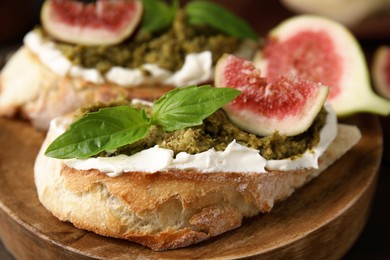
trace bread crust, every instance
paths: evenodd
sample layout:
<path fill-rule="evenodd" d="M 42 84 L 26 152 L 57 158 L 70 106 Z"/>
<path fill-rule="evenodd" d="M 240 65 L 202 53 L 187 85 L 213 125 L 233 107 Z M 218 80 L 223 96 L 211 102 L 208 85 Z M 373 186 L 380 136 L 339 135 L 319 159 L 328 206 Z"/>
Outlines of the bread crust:
<path fill-rule="evenodd" d="M 37 158 L 35 166 L 35 180 L 40 201 L 55 216 L 63 221 L 69 221 L 79 228 L 89 230 L 102 235 L 125 239 L 139 243 L 157 251 L 178 248 L 194 244 L 241 226 L 242 219 L 270 211 L 276 202 L 286 199 L 298 188 L 317 176 L 359 141 L 361 132 L 354 126 L 338 125 L 338 136 L 319 160 L 319 169 L 306 169 L 291 171 L 270 171 L 266 173 L 228 173 L 224 172 L 204 173 L 189 169 L 184 171 L 174 170 L 154 173 L 136 172 L 129 172 L 116 177 L 110 177 L 96 170 L 81 171 L 65 166 L 61 160 L 46 157 L 42 154 L 52 138 L 50 132 Z"/>
<path fill-rule="evenodd" d="M 155 84 L 153 85 L 145 85 L 134 87 L 124 87 L 108 82 L 101 84 L 97 84 L 86 81 L 80 78 L 64 77 L 53 72 L 43 64 L 35 54 L 29 50 L 26 46 L 22 46 L 11 58 L 7 63 L 3 69 L 0 76 L 0 116 L 13 117 L 19 115 L 26 119 L 30 120 L 33 126 L 38 129 L 47 130 L 51 119 L 58 116 L 64 115 L 73 111 L 79 107 L 98 102 L 109 102 L 118 98 L 138 98 L 152 101 L 156 99 L 173 88 L 172 86 Z"/>

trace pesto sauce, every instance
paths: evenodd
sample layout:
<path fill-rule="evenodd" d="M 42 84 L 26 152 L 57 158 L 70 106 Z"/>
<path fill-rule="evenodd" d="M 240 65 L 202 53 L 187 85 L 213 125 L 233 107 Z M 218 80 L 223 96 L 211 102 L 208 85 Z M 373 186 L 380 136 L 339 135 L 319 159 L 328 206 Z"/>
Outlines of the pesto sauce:
<path fill-rule="evenodd" d="M 176 71 L 181 68 L 184 63 L 186 55 L 190 53 L 198 53 L 207 50 L 212 51 L 213 65 L 225 53 L 233 53 L 237 51 L 241 42 L 238 38 L 226 35 L 211 28 L 206 26 L 190 26 L 185 22 L 186 18 L 184 12 L 179 12 L 170 28 L 158 34 L 153 34 L 139 30 L 130 40 L 117 45 L 87 46 L 69 44 L 57 42 L 58 49 L 74 64 L 87 68 L 94 68 L 103 73 L 107 72 L 112 66 L 119 66 L 127 68 L 141 68 L 146 63 L 156 64 L 160 67 L 172 71 Z"/>
<path fill-rule="evenodd" d="M 153 126 L 148 136 L 142 140 L 118 149 L 113 155 L 124 154 L 131 155 L 156 145 L 164 148 L 173 150 L 175 155 L 180 152 L 186 152 L 190 154 L 194 154 L 206 151 L 212 148 L 218 151 L 223 151 L 233 140 L 242 145 L 259 150 L 261 155 L 267 160 L 274 159 L 281 159 L 298 156 L 302 155 L 307 149 L 311 149 L 319 143 L 320 132 L 325 123 L 327 113 L 324 107 L 316 118 L 311 127 L 304 133 L 294 136 L 290 136 L 281 135 L 277 132 L 270 136 L 262 137 L 243 131 L 230 122 L 225 113 L 221 109 L 206 119 L 202 125 L 171 132 L 163 132 L 158 126 Z"/>

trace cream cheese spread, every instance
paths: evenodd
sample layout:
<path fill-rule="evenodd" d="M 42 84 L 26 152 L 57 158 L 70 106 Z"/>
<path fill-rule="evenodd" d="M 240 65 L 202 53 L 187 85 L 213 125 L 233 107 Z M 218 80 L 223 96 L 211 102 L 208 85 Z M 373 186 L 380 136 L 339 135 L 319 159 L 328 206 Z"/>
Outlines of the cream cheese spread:
<path fill-rule="evenodd" d="M 314 148 L 305 152 L 303 155 L 296 158 L 290 158 L 279 160 L 267 160 L 260 155 L 258 150 L 246 147 L 239 144 L 234 141 L 223 151 L 216 151 L 213 149 L 197 154 L 192 155 L 184 152 L 178 153 L 175 158 L 173 151 L 156 146 L 142 151 L 131 156 L 121 155 L 110 157 L 102 157 L 83 159 L 73 159 L 63 160 L 64 164 L 78 170 L 83 170 L 96 169 L 112 177 L 118 176 L 124 172 L 139 171 L 150 173 L 175 169 L 181 170 L 192 169 L 205 173 L 220 172 L 263 173 L 268 170 L 279 170 L 283 171 L 310 168 L 318 168 L 318 159 L 324 152 L 337 135 L 337 119 L 335 114 L 329 105 L 325 105 L 328 112 L 325 125 L 320 133 L 320 143 Z M 64 132 L 69 122 L 61 118 L 52 120 L 49 132 L 53 139 L 57 136 Z"/>
<path fill-rule="evenodd" d="M 97 70 L 92 68 L 85 68 L 73 65 L 61 52 L 51 40 L 45 37 L 39 32 L 32 30 L 24 36 L 24 43 L 40 60 L 44 64 L 55 73 L 62 76 L 68 75 L 75 78 L 79 78 L 97 84 L 101 84 L 105 82 L 110 82 L 125 87 L 135 87 L 143 84 L 160 83 L 171 85 L 178 87 L 197 84 L 211 80 L 213 75 L 212 54 L 209 50 L 198 53 L 193 53 L 186 56 L 185 61 L 181 69 L 173 73 L 154 64 L 144 64 L 142 69 L 148 71 L 149 76 L 144 74 L 141 69 L 131 69 L 120 67 L 113 67 L 107 73 L 103 74 Z M 244 55 L 250 55 L 249 48 L 243 48 L 238 51 Z"/>
<path fill-rule="evenodd" d="M 183 152 L 179 153 L 175 158 L 172 150 L 161 148 L 157 146 L 144 150 L 131 156 L 124 155 L 120 155 L 112 157 L 102 157 L 83 159 L 71 159 L 65 160 L 65 164 L 70 167 L 81 170 L 97 169 L 111 177 L 117 176 L 124 172 L 131 172 L 138 171 L 152 173 L 174 169 L 178 170 L 195 169 L 205 173 L 216 172 L 265 172 L 266 160 L 260 156 L 258 150 L 253 149 L 242 146 L 233 141 L 227 147 L 224 151 L 216 151 L 213 149 L 193 155 Z"/>

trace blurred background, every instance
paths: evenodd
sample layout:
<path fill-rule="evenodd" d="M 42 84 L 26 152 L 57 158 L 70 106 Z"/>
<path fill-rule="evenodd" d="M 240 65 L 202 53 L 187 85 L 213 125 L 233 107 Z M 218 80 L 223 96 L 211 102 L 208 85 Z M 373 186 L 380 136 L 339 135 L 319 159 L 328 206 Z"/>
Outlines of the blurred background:
<path fill-rule="evenodd" d="M 42 2 L 41 0 L 0 0 L 0 44 L 5 44 L 10 43 L 13 41 L 18 41 L 29 30 L 37 23 L 39 22 L 39 13 Z"/>
<path fill-rule="evenodd" d="M 371 68 L 373 52 L 381 45 L 390 45 L 390 0 L 271 0 L 242 0 L 238 1 L 228 0 L 215 0 L 241 17 L 247 20 L 260 35 L 264 37 L 271 29 L 287 18 L 300 13 L 311 13 L 324 15 L 341 22 L 346 25 L 357 38 L 363 48 L 368 67 Z M 377 190 L 375 196 L 371 214 L 367 224 L 361 236 L 345 257 L 345 259 L 390 259 L 390 211 L 387 200 L 390 196 L 390 140 L 390 117 L 378 117 L 382 124 L 384 136 L 384 156 L 381 166 Z M 0 50 L 1 64 L 5 62 L 7 55 L 22 44 L 23 36 L 39 22 L 39 12 L 43 0 L 0 0 Z M 12 259 L 12 258 L 0 243 L 0 259 Z M 188 1 L 182 1 L 183 4 Z"/>

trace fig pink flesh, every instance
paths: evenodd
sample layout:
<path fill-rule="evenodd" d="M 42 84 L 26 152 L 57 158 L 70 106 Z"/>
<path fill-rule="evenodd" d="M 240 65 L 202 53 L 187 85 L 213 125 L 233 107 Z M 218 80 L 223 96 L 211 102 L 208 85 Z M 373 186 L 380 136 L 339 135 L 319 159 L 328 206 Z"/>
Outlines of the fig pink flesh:
<path fill-rule="evenodd" d="M 228 105 L 239 110 L 248 110 L 258 115 L 262 115 L 269 118 L 274 118 L 281 120 L 287 117 L 300 115 L 306 103 L 306 100 L 315 94 L 313 83 L 306 81 L 297 79 L 287 78 L 282 76 L 279 78 L 263 86 L 254 87 L 252 86 L 248 86 L 238 87 L 237 89 L 246 92 L 242 96 L 237 98 Z"/>
<path fill-rule="evenodd" d="M 230 56 L 224 71 L 224 76 L 227 86 L 234 86 L 243 93 L 239 96 L 228 105 L 235 111 L 249 110 L 258 115 L 262 115 L 265 117 L 281 119 L 286 117 L 298 115 L 300 114 L 308 99 L 316 94 L 317 84 L 296 78 L 290 77 L 279 77 L 269 82 L 260 76 L 260 71 L 256 69 L 253 63 L 236 57 Z"/>
<path fill-rule="evenodd" d="M 264 57 L 268 60 L 267 73 L 267 78 L 271 80 L 276 78 L 280 75 L 292 75 L 315 82 L 321 83 L 330 87 L 329 100 L 337 96 L 341 90 L 341 79 L 343 72 L 343 67 L 341 63 L 342 59 L 335 51 L 333 42 L 326 32 L 303 31 L 281 42 L 276 39 L 271 39 L 264 50 Z"/>
<path fill-rule="evenodd" d="M 97 28 L 103 28 L 111 31 L 115 31 L 119 30 L 125 26 L 130 18 L 134 16 L 137 11 L 137 6 L 135 1 L 115 1 L 99 0 L 95 3 L 86 4 L 76 1 L 65 1 L 53 0 L 51 3 L 53 9 L 56 13 L 57 19 L 68 24 L 84 27 Z"/>
<path fill-rule="evenodd" d="M 254 64 L 250 61 L 231 55 L 229 55 L 225 64 L 223 72 L 224 72 L 224 81 L 230 86 L 236 86 L 234 87 L 243 86 L 247 86 L 258 87 L 266 85 L 266 79 L 260 76 L 260 71 L 255 68 Z"/>

